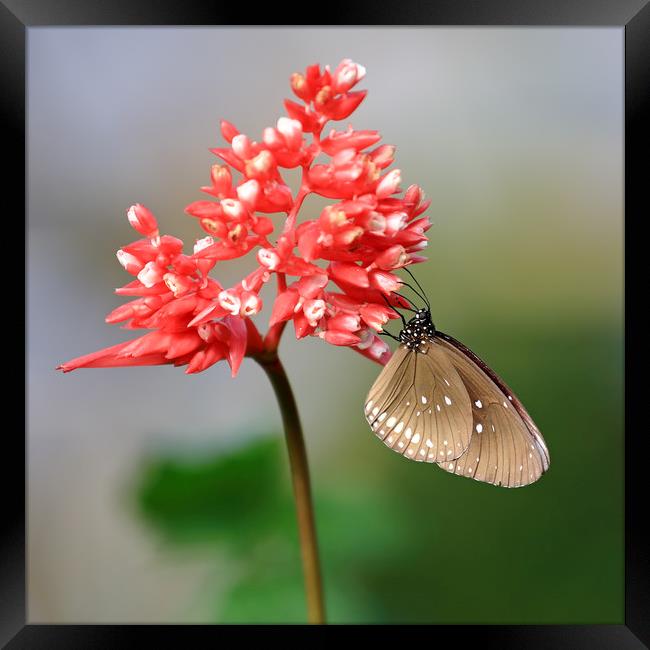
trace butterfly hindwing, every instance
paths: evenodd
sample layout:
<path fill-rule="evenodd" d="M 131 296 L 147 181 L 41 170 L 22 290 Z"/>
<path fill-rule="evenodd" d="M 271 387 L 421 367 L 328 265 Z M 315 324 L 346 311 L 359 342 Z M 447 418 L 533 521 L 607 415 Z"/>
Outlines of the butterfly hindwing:
<path fill-rule="evenodd" d="M 471 402 L 462 380 L 442 347 L 434 342 L 428 342 L 417 351 L 404 345 L 400 345 L 371 388 L 366 401 L 365 410 L 366 419 L 377 436 L 390 448 L 408 458 L 419 461 L 434 462 L 443 458 L 451 460 L 459 457 L 469 447 L 472 427 Z"/>
<path fill-rule="evenodd" d="M 473 427 L 471 442 L 466 452 L 457 459 L 438 463 L 446 471 L 496 485 L 507 487 L 521 487 L 537 481 L 548 468 L 550 463 L 548 450 L 541 434 L 521 403 L 501 379 L 467 348 L 448 335 L 437 333 L 436 339 L 447 354 L 462 380 L 471 400 Z"/>

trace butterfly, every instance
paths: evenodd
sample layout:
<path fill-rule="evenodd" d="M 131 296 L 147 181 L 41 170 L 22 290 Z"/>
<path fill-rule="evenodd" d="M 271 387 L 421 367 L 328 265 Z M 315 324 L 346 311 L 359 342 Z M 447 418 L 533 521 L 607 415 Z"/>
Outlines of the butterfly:
<path fill-rule="evenodd" d="M 391 449 L 411 460 L 434 463 L 448 472 L 498 486 L 521 487 L 537 481 L 549 468 L 550 456 L 542 435 L 521 402 L 500 377 L 467 347 L 452 337 L 436 329 L 432 321 L 429 302 L 423 292 L 418 294 L 426 303 L 426 308 L 412 309 L 414 316 L 408 321 L 401 315 L 403 328 L 398 337 L 387 334 L 399 341 L 399 346 L 370 389 L 365 404 L 365 416 L 376 436 Z"/>

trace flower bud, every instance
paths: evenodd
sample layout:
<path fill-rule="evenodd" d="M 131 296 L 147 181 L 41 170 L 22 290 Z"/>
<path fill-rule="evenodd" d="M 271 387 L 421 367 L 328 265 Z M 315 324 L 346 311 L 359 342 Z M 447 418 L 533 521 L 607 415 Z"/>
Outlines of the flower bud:
<path fill-rule="evenodd" d="M 321 337 L 330 344 L 343 346 L 354 345 L 360 343 L 360 337 L 353 333 L 336 330 L 328 330 L 321 333 Z"/>
<path fill-rule="evenodd" d="M 238 186 L 236 190 L 239 200 L 250 210 L 254 211 L 256 207 L 258 198 L 260 193 L 260 185 L 258 181 L 254 179 L 251 179 Z"/>
<path fill-rule="evenodd" d="M 235 220 L 239 220 L 243 219 L 246 215 L 246 211 L 244 207 L 240 201 L 233 199 L 223 199 L 220 204 L 224 214 L 229 218 Z"/>
<path fill-rule="evenodd" d="M 235 136 L 239 135 L 239 132 L 233 124 L 225 120 L 222 120 L 220 125 L 222 134 L 224 138 L 227 142 L 231 143 Z"/>
<path fill-rule="evenodd" d="M 197 240 L 194 246 L 193 250 L 194 254 L 195 254 L 204 249 L 214 244 L 214 239 L 208 235 L 207 237 Z"/>
<path fill-rule="evenodd" d="M 355 63 L 349 59 L 344 59 L 336 68 L 332 76 L 332 85 L 335 93 L 344 93 L 349 90 L 365 76 L 366 72 L 365 67 Z"/>
<path fill-rule="evenodd" d="M 377 331 L 381 331 L 384 324 L 390 319 L 389 312 L 396 313 L 391 310 L 389 311 L 388 306 L 370 303 L 361 307 L 360 312 L 361 317 L 366 324 Z"/>
<path fill-rule="evenodd" d="M 247 177 L 252 178 L 263 179 L 267 177 L 275 166 L 275 160 L 271 152 L 267 150 L 263 150 L 245 164 L 245 173 Z"/>
<path fill-rule="evenodd" d="M 253 230 L 256 234 L 266 236 L 270 234 L 274 231 L 274 224 L 272 220 L 266 217 L 261 216 L 257 216 L 255 221 L 253 225 Z"/>
<path fill-rule="evenodd" d="M 163 279 L 164 271 L 154 262 L 148 262 L 140 271 L 137 276 L 138 279 L 145 287 L 150 288 L 161 281 Z"/>
<path fill-rule="evenodd" d="M 241 300 L 240 315 L 246 317 L 259 313 L 262 308 L 262 301 L 256 293 L 244 291 L 241 296 Z"/>
<path fill-rule="evenodd" d="M 260 264 L 270 270 L 276 270 L 280 264 L 281 260 L 279 255 L 275 250 L 262 248 L 257 252 L 257 258 Z"/>
<path fill-rule="evenodd" d="M 354 263 L 340 262 L 333 262 L 330 266 L 330 274 L 334 280 L 339 280 L 357 287 L 364 288 L 368 288 L 369 286 L 368 272 L 363 268 Z"/>
<path fill-rule="evenodd" d="M 232 141 L 232 149 L 236 156 L 242 160 L 246 160 L 250 158 L 252 154 L 252 150 L 251 143 L 248 137 L 243 134 L 239 134 L 234 137 Z"/>
<path fill-rule="evenodd" d="M 128 272 L 136 276 L 142 269 L 144 265 L 142 261 L 135 256 L 121 249 L 117 251 L 116 255 L 119 262 L 125 269 Z"/>
<path fill-rule="evenodd" d="M 404 247 L 398 244 L 391 247 L 383 251 L 375 260 L 377 267 L 384 270 L 389 270 L 403 267 L 408 262 L 409 257 Z"/>
<path fill-rule="evenodd" d="M 304 76 L 298 72 L 291 75 L 290 84 L 293 91 L 299 98 L 308 103 L 313 98 L 313 94 Z"/>
<path fill-rule="evenodd" d="M 398 276 L 388 272 L 379 270 L 374 270 L 369 273 L 370 286 L 381 291 L 386 294 L 398 291 L 402 284 Z"/>
<path fill-rule="evenodd" d="M 247 228 L 243 224 L 239 223 L 232 228 L 228 231 L 227 238 L 232 244 L 236 244 L 240 242 L 246 238 L 248 233 Z"/>
<path fill-rule="evenodd" d="M 357 344 L 357 348 L 361 350 L 366 350 L 371 347 L 374 341 L 375 337 L 374 333 L 368 328 L 366 328 L 357 333 L 360 338 L 360 342 Z"/>
<path fill-rule="evenodd" d="M 213 326 L 209 323 L 201 323 L 197 328 L 197 332 L 202 339 L 206 342 L 209 342 L 212 337 L 213 339 Z"/>
<path fill-rule="evenodd" d="M 284 184 L 272 181 L 266 183 L 264 190 L 264 197 L 280 211 L 289 210 L 293 204 L 293 197 L 290 188 Z"/>
<path fill-rule="evenodd" d="M 232 315 L 239 315 L 241 304 L 241 300 L 235 293 L 230 290 L 225 290 L 219 293 L 218 300 L 220 306 Z"/>
<path fill-rule="evenodd" d="M 320 298 L 315 300 L 306 300 L 303 304 L 303 312 L 308 321 L 311 326 L 316 326 L 318 322 L 325 314 L 325 310 L 326 306 L 324 301 Z"/>
<path fill-rule="evenodd" d="M 207 232 L 222 238 L 226 236 L 228 231 L 227 226 L 221 220 L 217 220 L 208 218 L 201 218 L 200 223 L 201 227 Z"/>
<path fill-rule="evenodd" d="M 383 177 L 380 180 L 375 191 L 378 198 L 386 198 L 398 191 L 401 180 L 401 174 L 399 169 L 394 169 Z"/>
<path fill-rule="evenodd" d="M 387 225 L 386 218 L 380 213 L 375 211 L 371 211 L 367 216 L 366 227 L 368 232 L 379 235 L 384 234 Z"/>
<path fill-rule="evenodd" d="M 327 107 L 327 114 L 330 119 L 335 120 L 341 120 L 346 118 L 353 113 L 363 100 L 367 94 L 367 91 L 361 91 L 357 92 L 349 92 L 342 96 L 330 102 Z"/>
<path fill-rule="evenodd" d="M 297 120 L 285 117 L 280 117 L 277 122 L 277 131 L 283 136 L 287 146 L 291 150 L 298 150 L 302 143 L 302 124 Z"/>
<path fill-rule="evenodd" d="M 294 310 L 299 300 L 298 292 L 292 289 L 288 289 L 278 295 L 274 301 L 273 308 L 270 320 L 270 326 L 273 326 L 274 324 L 288 320 L 292 315 L 293 317 Z"/>
<path fill-rule="evenodd" d="M 271 149 L 279 149 L 285 146 L 285 142 L 281 135 L 276 128 L 268 127 L 263 130 L 263 142 Z"/>
<path fill-rule="evenodd" d="M 146 237 L 151 238 L 158 237 L 159 233 L 157 221 L 154 215 L 146 207 L 141 204 L 134 204 L 127 210 L 127 215 L 130 225 L 138 232 Z"/>
<path fill-rule="evenodd" d="M 164 281 L 169 290 L 173 293 L 175 297 L 179 297 L 194 287 L 191 280 L 185 276 L 173 273 L 166 273 L 163 278 Z"/>
<path fill-rule="evenodd" d="M 342 312 L 327 320 L 327 326 L 328 330 L 333 330 L 355 332 L 360 329 L 360 316 L 357 314 Z"/>
<path fill-rule="evenodd" d="M 386 217 L 386 228 L 387 234 L 391 235 L 396 233 L 404 229 L 406 225 L 407 221 L 407 214 L 403 212 L 393 212 Z"/>
<path fill-rule="evenodd" d="M 211 168 L 211 178 L 213 189 L 216 195 L 221 198 L 228 196 L 232 186 L 232 175 L 228 166 L 215 164 Z"/>
<path fill-rule="evenodd" d="M 383 169 L 388 166 L 393 162 L 396 148 L 391 145 L 382 145 L 370 153 L 370 157 L 372 161 L 378 169 Z"/>

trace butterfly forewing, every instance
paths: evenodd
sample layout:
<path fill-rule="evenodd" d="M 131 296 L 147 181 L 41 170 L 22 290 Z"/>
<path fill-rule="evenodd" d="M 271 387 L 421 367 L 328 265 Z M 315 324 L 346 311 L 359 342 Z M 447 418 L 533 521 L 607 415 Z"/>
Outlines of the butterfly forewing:
<path fill-rule="evenodd" d="M 550 461 L 548 450 L 541 434 L 521 403 L 499 377 L 492 371 L 472 352 L 453 338 L 438 332 L 435 339 L 445 351 L 462 380 L 471 400 L 473 430 L 470 444 L 466 452 L 456 460 L 445 461 L 438 463 L 446 471 L 496 485 L 508 487 L 520 487 L 534 482 L 548 469 Z"/>
<path fill-rule="evenodd" d="M 469 447 L 472 430 L 471 401 L 462 380 L 442 346 L 430 341 L 417 350 L 400 345 L 371 388 L 366 401 L 365 410 L 366 418 L 375 433 L 388 447 L 410 459 L 429 462 L 445 459 L 452 460 L 458 458 Z"/>

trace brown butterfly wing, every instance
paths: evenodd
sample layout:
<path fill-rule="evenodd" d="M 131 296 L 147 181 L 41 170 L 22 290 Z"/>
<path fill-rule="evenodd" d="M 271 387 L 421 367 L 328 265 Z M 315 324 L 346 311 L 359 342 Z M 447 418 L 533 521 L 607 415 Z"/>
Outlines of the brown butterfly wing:
<path fill-rule="evenodd" d="M 519 400 L 501 379 L 488 366 L 466 347 L 448 335 L 438 332 L 436 338 L 445 350 L 461 378 L 471 399 L 473 422 L 473 431 L 469 449 L 457 459 L 438 463 L 446 471 L 496 485 L 507 487 L 521 487 L 537 481 L 549 467 L 550 457 L 541 433 Z"/>
<path fill-rule="evenodd" d="M 471 405 L 469 396 L 460 377 L 442 346 L 433 342 L 422 345 L 422 351 L 411 350 L 406 345 L 400 345 L 371 388 L 366 399 L 365 410 L 366 419 L 375 433 L 388 447 L 412 460 L 431 462 L 444 458 L 449 460 L 457 458 L 468 448 L 472 431 Z"/>

